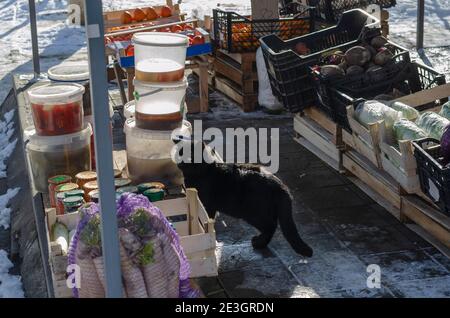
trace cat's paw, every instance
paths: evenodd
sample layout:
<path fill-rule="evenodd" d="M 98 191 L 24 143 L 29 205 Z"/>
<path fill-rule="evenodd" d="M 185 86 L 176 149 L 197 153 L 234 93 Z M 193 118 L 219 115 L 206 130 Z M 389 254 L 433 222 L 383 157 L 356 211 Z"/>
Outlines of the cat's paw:
<path fill-rule="evenodd" d="M 252 245 L 254 249 L 263 249 L 267 247 L 268 243 L 266 239 L 262 236 L 261 235 L 257 236 L 254 236 L 252 239 Z"/>

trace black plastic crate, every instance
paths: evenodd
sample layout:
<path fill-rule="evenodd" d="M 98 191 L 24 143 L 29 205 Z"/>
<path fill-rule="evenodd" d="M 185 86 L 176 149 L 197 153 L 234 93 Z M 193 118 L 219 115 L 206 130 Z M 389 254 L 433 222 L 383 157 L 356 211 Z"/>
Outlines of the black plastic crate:
<path fill-rule="evenodd" d="M 294 113 L 299 112 L 306 108 L 314 105 L 317 101 L 317 97 L 311 80 L 309 67 L 317 62 L 323 54 L 344 47 L 348 47 L 354 45 L 363 39 L 370 38 L 381 34 L 380 29 L 376 27 L 379 21 L 374 18 L 368 25 L 367 21 L 372 17 L 362 10 L 356 9 L 345 13 L 336 26 L 315 32 L 310 34 L 286 41 L 284 41 L 275 35 L 270 35 L 260 39 L 262 51 L 264 56 L 273 93 L 283 104 L 285 108 Z M 309 50 L 309 54 L 301 55 L 295 52 L 295 48 L 299 43 L 303 43 Z"/>
<path fill-rule="evenodd" d="M 337 103 L 339 107 L 339 100 L 335 101 L 331 90 L 332 88 L 342 93 L 357 97 L 372 98 L 379 94 L 393 88 L 394 85 L 408 79 L 414 79 L 411 75 L 412 70 L 410 68 L 411 62 L 408 50 L 393 43 L 389 42 L 386 46 L 391 50 L 394 56 L 391 62 L 380 69 L 369 74 L 365 73 L 357 75 L 341 77 L 325 77 L 317 70 L 311 67 L 311 74 L 318 98 L 318 104 L 320 108 L 329 112 L 329 116 L 336 120 L 340 124 L 345 127 L 348 121 L 342 122 L 338 118 L 335 118 L 330 114 L 334 112 L 333 106 Z M 412 86 L 419 86 L 418 82 Z M 342 110 L 335 110 L 337 112 Z"/>
<path fill-rule="evenodd" d="M 308 1 L 310 4 L 316 6 L 317 10 L 319 16 L 325 19 L 330 22 L 337 22 L 345 11 L 358 8 L 364 9 L 368 6 L 372 4 L 376 4 L 383 8 L 387 8 L 392 7 L 396 5 L 396 0 L 311 0 L 313 1 Z"/>
<path fill-rule="evenodd" d="M 318 18 L 334 24 L 338 21 L 345 11 L 353 9 L 363 9 L 372 4 L 376 4 L 383 8 L 389 8 L 396 5 L 396 0 L 308 0 L 307 4 L 316 8 L 316 17 Z M 287 15 L 288 14 L 295 14 L 298 12 L 301 5 L 299 0 L 281 0 L 280 3 L 281 7 L 280 11 Z"/>
<path fill-rule="evenodd" d="M 214 37 L 214 42 L 216 47 L 224 50 L 230 53 L 239 53 L 254 52 L 259 48 L 260 44 L 259 39 L 269 34 L 275 34 L 285 40 L 311 33 L 314 29 L 314 8 L 303 6 L 302 11 L 294 16 L 277 19 L 257 20 L 253 20 L 249 17 L 243 16 L 231 11 L 225 11 L 218 9 L 213 9 Z"/>
<path fill-rule="evenodd" d="M 414 149 L 414 155 L 416 159 L 419 179 L 422 192 L 428 196 L 440 209 L 444 213 L 450 216 L 450 166 L 443 166 L 442 161 L 440 143 L 438 140 L 431 138 L 425 138 L 411 142 L 413 143 Z"/>
<path fill-rule="evenodd" d="M 334 88 L 329 88 L 329 95 L 332 102 L 326 105 L 319 103 L 321 109 L 326 112 L 329 112 L 332 119 L 347 131 L 351 132 L 347 117 L 347 113 L 346 109 L 348 105 L 355 105 L 355 99 L 372 99 L 378 95 L 391 92 L 394 88 L 407 95 L 438 86 L 446 84 L 446 80 L 444 75 L 425 65 L 414 62 L 410 62 L 406 68 L 390 81 L 383 81 L 370 87 L 365 88 L 361 87 L 358 91 L 344 92 Z M 429 108 L 429 105 L 422 105 L 418 110 Z"/>

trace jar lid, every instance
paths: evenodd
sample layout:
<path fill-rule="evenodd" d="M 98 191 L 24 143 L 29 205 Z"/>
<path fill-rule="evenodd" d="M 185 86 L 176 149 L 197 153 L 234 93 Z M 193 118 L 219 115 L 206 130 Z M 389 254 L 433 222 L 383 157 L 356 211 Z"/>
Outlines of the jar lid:
<path fill-rule="evenodd" d="M 76 207 L 83 204 L 84 202 L 84 198 L 81 196 L 74 196 L 70 197 L 66 197 L 63 201 L 64 206 L 71 207 Z"/>
<path fill-rule="evenodd" d="M 138 32 L 133 35 L 132 40 L 132 44 L 152 46 L 167 47 L 188 47 L 189 42 L 189 38 L 187 36 L 180 34 L 164 32 Z"/>
<path fill-rule="evenodd" d="M 95 180 L 97 177 L 97 173 L 94 171 L 84 171 L 77 174 L 76 174 L 75 178 L 79 180 Z"/>
<path fill-rule="evenodd" d="M 158 189 L 165 189 L 165 185 L 159 182 L 147 182 L 149 183 L 144 183 L 140 184 L 137 186 L 139 193 L 143 193 L 147 190 L 155 188 Z"/>
<path fill-rule="evenodd" d="M 74 183 L 64 183 L 66 184 L 61 184 L 56 187 L 55 190 L 56 193 L 61 192 L 65 192 L 79 189 L 79 188 L 78 184 Z"/>
<path fill-rule="evenodd" d="M 94 199 L 98 199 L 99 197 L 99 190 L 97 189 L 95 190 L 93 190 L 88 193 L 88 196 L 92 199 L 90 200 Z"/>
<path fill-rule="evenodd" d="M 143 194 L 145 196 L 152 202 L 155 202 L 163 200 L 165 195 L 165 191 L 162 189 L 153 188 L 153 189 L 146 190 Z"/>
<path fill-rule="evenodd" d="M 61 201 L 65 199 L 65 192 L 60 192 L 56 193 L 56 198 L 57 200 L 61 200 Z"/>
<path fill-rule="evenodd" d="M 27 92 L 29 98 L 31 103 L 44 104 L 44 105 L 53 104 L 61 104 L 68 103 L 76 101 L 81 100 L 85 90 L 84 86 L 74 83 L 51 83 L 49 84 L 41 85 L 30 88 Z"/>
<path fill-rule="evenodd" d="M 123 187 L 128 186 L 130 185 L 132 181 L 130 179 L 124 178 L 115 178 L 114 183 L 116 188 L 120 188 Z"/>
<path fill-rule="evenodd" d="M 84 129 L 79 132 L 68 134 L 56 136 L 39 136 L 36 132 L 34 127 L 28 127 L 24 132 L 24 139 L 29 141 L 26 147 L 30 147 L 31 149 L 39 151 L 39 147 L 56 146 L 61 146 L 68 145 L 79 142 L 89 142 L 92 134 L 92 129 L 90 124 L 86 124 Z"/>
<path fill-rule="evenodd" d="M 58 176 L 54 176 L 48 179 L 48 183 L 53 185 L 57 185 L 71 182 L 72 179 L 71 176 L 65 175 L 56 175 Z"/>
<path fill-rule="evenodd" d="M 116 190 L 116 193 L 122 194 L 125 193 L 138 193 L 138 188 L 135 186 L 124 186 L 126 187 L 121 187 Z"/>
<path fill-rule="evenodd" d="M 62 192 L 62 193 L 65 197 L 65 198 L 77 196 L 82 196 L 84 195 L 84 191 L 80 189 L 76 189 L 78 190 L 73 190 L 65 192 Z"/>
<path fill-rule="evenodd" d="M 136 127 L 136 123 L 134 118 L 129 118 L 131 119 L 126 120 L 124 127 L 124 132 L 127 136 L 131 136 L 137 138 L 151 140 L 169 140 L 186 139 L 190 139 L 192 132 L 192 126 L 188 121 L 184 120 L 180 128 L 173 130 L 164 131 L 154 130 L 149 130 L 143 129 Z"/>
<path fill-rule="evenodd" d="M 82 81 L 88 81 L 90 76 L 89 63 L 82 61 L 78 62 L 65 62 L 61 64 L 49 68 L 48 73 L 48 79 L 55 81 L 73 82 Z"/>
<path fill-rule="evenodd" d="M 87 190 L 94 190 L 98 189 L 98 183 L 95 179 L 95 181 L 90 181 L 84 184 L 83 187 Z"/>

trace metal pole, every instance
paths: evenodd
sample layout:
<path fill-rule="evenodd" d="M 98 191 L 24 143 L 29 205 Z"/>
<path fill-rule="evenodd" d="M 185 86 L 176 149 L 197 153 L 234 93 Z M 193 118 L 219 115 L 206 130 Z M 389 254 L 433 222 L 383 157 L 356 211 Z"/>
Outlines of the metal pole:
<path fill-rule="evenodd" d="M 417 33 L 416 46 L 418 51 L 423 50 L 424 46 L 424 18 L 425 4 L 425 0 L 418 0 L 417 19 Z"/>
<path fill-rule="evenodd" d="M 102 250 L 105 269 L 106 285 L 106 296 L 110 298 L 118 298 L 122 297 L 122 289 L 117 219 L 116 212 L 112 150 L 112 136 L 110 132 L 110 126 L 107 78 L 105 58 L 104 35 L 103 13 L 101 0 L 85 0 L 85 10 L 86 32 L 88 45 L 89 63 L 90 70 L 91 100 L 93 105 L 95 144 L 95 148 L 97 167 L 97 172 L 100 194 L 101 217 L 102 231 Z"/>
<path fill-rule="evenodd" d="M 32 43 L 33 65 L 34 75 L 37 79 L 40 75 L 40 71 L 39 50 L 38 44 L 37 29 L 37 23 L 36 12 L 35 1 L 33 0 L 29 0 L 29 13 L 30 19 L 31 37 Z"/>

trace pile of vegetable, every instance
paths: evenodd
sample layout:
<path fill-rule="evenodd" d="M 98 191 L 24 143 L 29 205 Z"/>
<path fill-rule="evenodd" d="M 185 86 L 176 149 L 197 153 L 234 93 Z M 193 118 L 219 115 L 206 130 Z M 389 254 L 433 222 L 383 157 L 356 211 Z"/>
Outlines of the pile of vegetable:
<path fill-rule="evenodd" d="M 190 288 L 189 277 L 190 269 L 189 264 L 180 245 L 178 236 L 160 210 L 151 204 L 144 196 L 127 193 L 121 196 L 117 204 L 123 292 L 124 296 L 130 298 L 177 298 L 198 297 L 197 291 Z M 70 245 L 69 254 L 69 264 L 77 264 L 81 270 L 81 287 L 74 290 L 74 296 L 82 298 L 101 298 L 105 296 L 105 276 L 102 252 L 100 214 L 98 205 L 92 204 L 83 207 L 80 211 L 80 221 Z"/>
<path fill-rule="evenodd" d="M 366 74 L 370 76 L 375 76 L 381 69 L 394 61 L 394 49 L 385 37 L 381 36 L 377 36 L 368 41 L 360 44 L 349 49 L 345 52 L 337 50 L 323 57 L 320 66 L 316 66 L 315 68 L 324 78 L 339 78 L 350 77 L 358 75 Z M 382 78 L 378 80 L 383 80 Z"/>
<path fill-rule="evenodd" d="M 439 113 L 428 111 L 421 114 L 415 109 L 401 102 L 384 100 L 369 100 L 357 105 L 354 116 L 357 121 L 367 128 L 372 124 L 383 121 L 387 139 L 390 144 L 398 144 L 399 141 L 408 140 L 415 140 L 428 137 L 441 141 L 441 152 L 444 159 L 444 165 L 450 163 L 450 124 L 450 101 L 443 105 Z"/>

